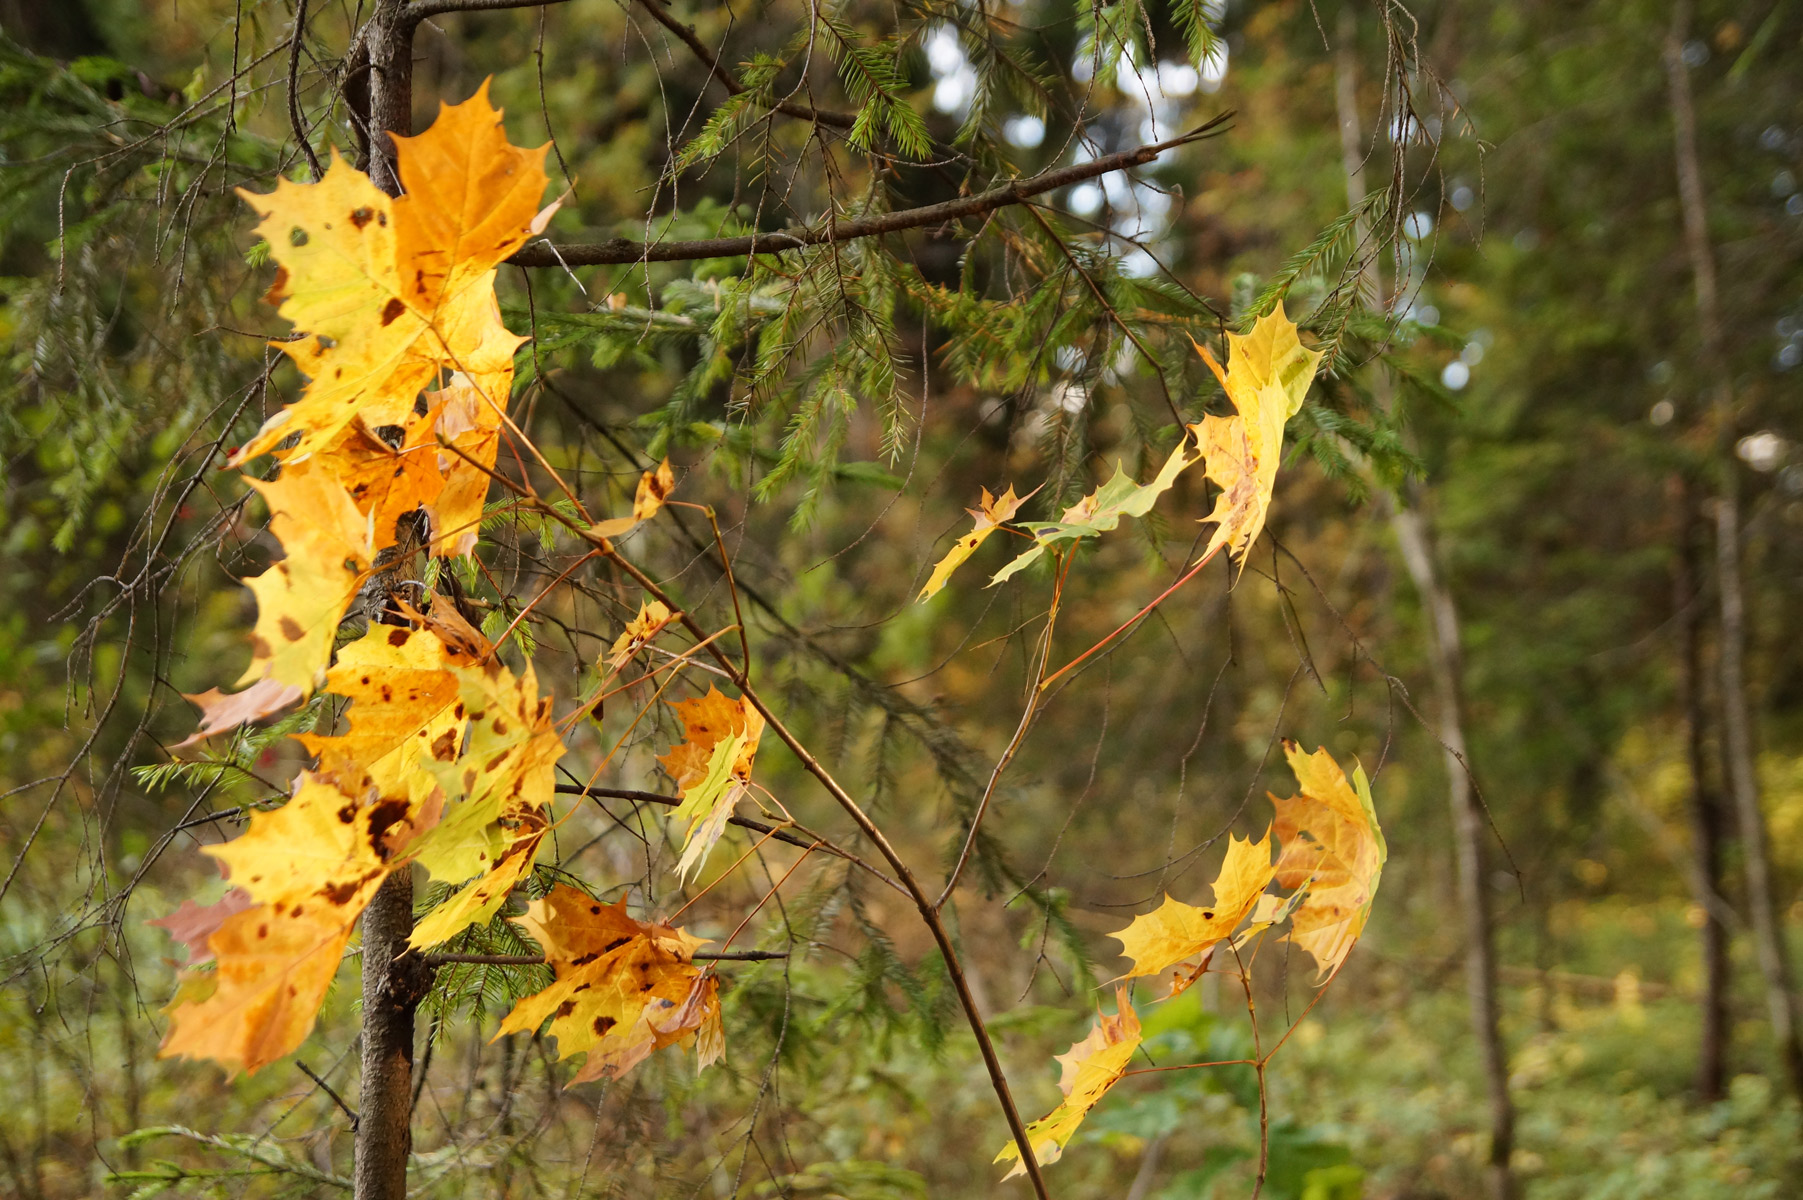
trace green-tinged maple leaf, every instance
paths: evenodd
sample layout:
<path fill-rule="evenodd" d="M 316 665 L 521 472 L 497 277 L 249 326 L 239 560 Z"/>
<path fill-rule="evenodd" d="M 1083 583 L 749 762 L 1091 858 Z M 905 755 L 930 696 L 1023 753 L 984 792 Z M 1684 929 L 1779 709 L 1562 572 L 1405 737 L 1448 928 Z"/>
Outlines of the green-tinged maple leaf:
<path fill-rule="evenodd" d="M 1277 812 L 1275 830 L 1283 848 L 1274 872 L 1279 885 L 1303 894 L 1292 915 L 1289 939 L 1316 959 L 1320 984 L 1335 976 L 1366 925 L 1387 854 L 1387 845 L 1377 820 L 1368 782 L 1362 767 L 1356 767 L 1351 782 L 1324 748 L 1306 755 L 1295 742 L 1285 742 L 1285 753 L 1302 790 L 1289 800 L 1270 796 Z"/>
<path fill-rule="evenodd" d="M 1035 539 L 1035 544 L 1006 565 L 991 578 L 991 586 L 1002 582 L 1034 562 L 1052 545 L 1112 531 L 1124 517 L 1144 517 L 1184 470 L 1202 457 L 1200 451 L 1192 449 L 1187 436 L 1173 451 L 1152 481 L 1139 485 L 1117 464 L 1116 474 L 1094 492 L 1066 511 L 1061 522 L 1017 522 Z"/>
<path fill-rule="evenodd" d="M 703 863 L 709 850 L 717 842 L 749 781 L 765 719 L 749 701 L 729 699 L 712 686 L 705 696 L 673 704 L 685 726 L 687 740 L 660 757 L 659 761 L 681 790 L 683 803 L 672 812 L 672 821 L 687 822 L 683 853 L 676 870 L 684 880 Z"/>
<path fill-rule="evenodd" d="M 994 531 L 1013 519 L 1021 504 L 1034 493 L 1018 497 L 1011 485 L 1001 497 L 993 496 L 986 487 L 981 490 L 980 508 L 965 510 L 976 520 L 973 529 L 962 536 L 939 562 L 919 594 L 918 599 L 924 601 L 937 594 L 949 580 L 951 576 L 981 545 Z"/>

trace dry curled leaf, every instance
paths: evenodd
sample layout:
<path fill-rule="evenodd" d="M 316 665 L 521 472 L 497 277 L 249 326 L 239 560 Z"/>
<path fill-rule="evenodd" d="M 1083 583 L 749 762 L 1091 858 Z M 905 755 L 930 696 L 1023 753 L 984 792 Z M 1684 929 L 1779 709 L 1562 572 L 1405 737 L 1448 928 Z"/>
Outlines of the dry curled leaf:
<path fill-rule="evenodd" d="M 614 518 L 596 523 L 589 531 L 595 536 L 603 538 L 620 537 L 659 512 L 675 485 L 674 476 L 667 457 L 655 469 L 644 472 L 637 486 L 632 512 L 628 517 Z"/>
<path fill-rule="evenodd" d="M 195 694 L 184 694 L 184 698 L 201 708 L 201 724 L 192 735 L 171 747 L 172 751 L 183 750 L 217 734 L 278 713 L 302 699 L 304 694 L 301 688 L 267 677 L 236 693 L 226 693 L 217 688 Z"/>
<path fill-rule="evenodd" d="M 1141 1041 L 1141 1025 L 1129 999 L 1127 987 L 1116 988 L 1117 1014 L 1111 1017 L 1098 1011 L 1097 1019 L 1089 1034 L 1064 1054 L 1056 1057 L 1061 1066 L 1060 1088 L 1065 1097 L 1061 1104 L 1046 1116 L 1027 1125 L 1026 1130 L 1036 1161 L 1043 1166 L 1057 1162 L 1066 1146 L 1090 1110 L 1121 1077 Z M 1016 1165 L 1004 1179 L 1026 1174 L 1017 1143 L 1009 1141 L 992 1161 L 1016 1161 Z"/>
<path fill-rule="evenodd" d="M 681 614 L 672 612 L 660 600 L 642 601 L 638 612 L 611 646 L 606 662 L 609 671 L 618 671 L 628 660 L 651 642 L 658 634 Z"/>

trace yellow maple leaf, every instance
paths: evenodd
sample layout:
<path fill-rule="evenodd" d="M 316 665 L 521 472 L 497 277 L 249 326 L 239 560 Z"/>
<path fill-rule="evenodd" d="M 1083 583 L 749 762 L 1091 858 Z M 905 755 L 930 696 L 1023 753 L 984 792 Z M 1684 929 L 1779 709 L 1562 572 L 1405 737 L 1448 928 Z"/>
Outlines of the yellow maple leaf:
<path fill-rule="evenodd" d="M 514 921 L 542 946 L 556 980 L 549 988 L 521 1000 L 503 1021 L 497 1035 L 532 1030 L 549 1021 L 548 1032 L 556 1038 L 559 1059 L 585 1053 L 588 1059 L 573 1081 L 619 1076 L 657 1049 L 697 1039 L 702 1068 L 720 1056 L 718 986 L 711 972 L 701 971 L 691 963 L 695 949 L 705 943 L 683 930 L 633 919 L 624 903 L 605 905 L 566 885 L 559 885 Z"/>
<path fill-rule="evenodd" d="M 377 553 L 402 540 L 397 533 L 399 522 L 420 508 L 434 505 L 446 484 L 433 429 L 436 412 L 421 416 L 410 416 L 405 426 L 400 428 L 397 447 L 373 432 L 361 418 L 354 419 L 325 451 L 302 465 L 333 472 L 359 511 L 369 516 L 373 536 L 372 547 Z"/>
<path fill-rule="evenodd" d="M 279 809 L 254 813 L 245 832 L 230 842 L 202 847 L 202 851 L 225 865 L 233 884 L 249 893 L 257 902 L 282 907 L 286 916 L 303 916 L 306 909 L 322 906 L 344 907 L 379 883 L 388 872 L 391 853 L 384 839 L 391 826 L 405 815 L 405 803 L 390 801 L 366 804 L 317 775 L 303 772 L 293 796 Z"/>
<path fill-rule="evenodd" d="M 986 487 L 981 489 L 980 508 L 965 510 L 976 520 L 973 529 L 961 537 L 938 563 L 917 597 L 919 601 L 926 601 L 941 591 L 951 576 L 981 545 L 994 531 L 1013 519 L 1027 497 L 1018 497 L 1011 484 L 1001 497 L 993 496 Z"/>
<path fill-rule="evenodd" d="M 711 685 L 706 695 L 672 704 L 685 726 L 686 740 L 658 759 L 678 785 L 684 802 L 670 812 L 673 823 L 687 822 L 682 856 L 676 869 L 683 879 L 700 866 L 721 835 L 750 778 L 757 748 L 765 723 L 761 713 L 746 699 L 729 699 Z"/>
<path fill-rule="evenodd" d="M 644 521 L 652 518 L 660 511 L 676 483 L 667 456 L 656 469 L 644 471 L 637 486 L 632 513 L 629 517 L 614 518 L 596 523 L 589 532 L 604 539 L 620 537 Z"/>
<path fill-rule="evenodd" d="M 1055 1163 L 1087 1114 L 1123 1074 L 1141 1042 L 1141 1025 L 1129 999 L 1127 987 L 1116 988 L 1117 1014 L 1111 1017 L 1098 1011 L 1097 1019 L 1089 1034 L 1056 1059 L 1061 1065 L 1060 1088 L 1066 1099 L 1049 1114 L 1025 1127 L 1036 1161 L 1043 1166 Z M 993 1162 L 1017 1161 L 1004 1180 L 1026 1173 L 1017 1143 L 1011 1140 L 1000 1151 Z"/>
<path fill-rule="evenodd" d="M 211 1059 L 228 1068 L 251 1072 L 293 1051 L 309 1033 L 357 919 L 393 865 L 385 834 L 406 808 L 384 799 L 368 806 L 315 776 L 303 774 L 294 796 L 281 809 L 253 814 L 249 830 L 230 843 L 202 848 L 225 865 L 235 885 L 259 903 L 226 918 L 205 942 L 216 965 L 210 974 L 190 972 L 171 1010 L 172 1026 L 159 1055 Z"/>
<path fill-rule="evenodd" d="M 673 613 L 660 600 L 643 601 L 637 614 L 627 625 L 611 646 L 606 662 L 610 671 L 618 671 L 624 663 L 646 646 L 681 613 Z"/>
<path fill-rule="evenodd" d="M 293 1052 L 310 1033 L 353 930 L 354 918 L 343 920 L 339 912 L 321 907 L 300 917 L 276 917 L 270 905 L 260 905 L 229 917 L 208 939 L 208 947 L 217 964 L 213 972 L 188 974 L 170 1011 L 171 1025 L 158 1056 L 213 1060 L 230 1072 L 237 1068 L 250 1073 Z"/>
<path fill-rule="evenodd" d="M 284 180 L 268 195 L 239 191 L 262 218 L 257 228 L 281 269 L 268 297 L 304 337 L 279 344 L 310 381 L 301 399 L 273 417 L 233 458 L 234 464 L 270 450 L 293 433 L 300 439 L 281 453 L 295 461 L 326 448 L 355 415 L 372 425 L 401 425 L 416 396 L 445 370 L 460 371 L 481 387 L 486 401 L 498 410 L 506 405 L 512 355 L 522 341 L 502 326 L 493 291 L 495 267 L 542 227 L 537 206 L 545 184 L 544 151 L 510 147 L 485 85 L 468 102 L 442 108 L 437 122 L 418 137 L 397 138 L 397 166 L 408 194 L 392 200 L 335 153 L 323 179 L 306 185 Z"/>
<path fill-rule="evenodd" d="M 375 554 L 369 521 L 335 477 L 328 471 L 284 470 L 276 481 L 250 480 L 251 485 L 263 496 L 271 512 L 270 530 L 284 548 L 284 557 L 258 576 L 243 581 L 257 597 L 258 616 L 252 639 L 252 663 L 238 683 L 249 684 L 268 678 L 310 694 L 329 662 L 337 628 L 368 572 Z"/>
<path fill-rule="evenodd" d="M 492 656 L 480 663 L 457 668 L 461 704 L 468 722 L 467 744 L 453 761 L 422 761 L 422 765 L 442 784 L 446 798 L 444 818 L 418 843 L 417 858 L 436 880 L 457 884 L 495 869 L 511 844 L 534 835 L 536 812 L 550 803 L 554 793 L 554 765 L 565 749 L 551 720 L 551 698 L 539 695 L 535 672 L 529 663 L 518 677 Z"/>
<path fill-rule="evenodd" d="M 544 816 L 535 809 L 518 809 L 511 838 L 493 869 L 476 879 L 434 908 L 418 922 L 410 935 L 409 944 L 415 948 L 425 948 L 448 940 L 470 926 L 490 922 L 513 891 L 529 875 L 548 826 Z"/>
<path fill-rule="evenodd" d="M 296 738 L 318 759 L 317 773 L 334 778 L 345 791 L 358 795 L 373 789 L 381 795 L 408 795 L 421 775 L 424 761 L 453 762 L 461 750 L 466 717 L 461 708 L 461 682 L 454 672 L 473 660 L 462 645 L 448 643 L 432 628 L 372 625 L 363 637 L 343 647 L 326 676 L 325 689 L 354 701 L 346 713 L 349 727 L 333 735 L 297 734 Z"/>
<path fill-rule="evenodd" d="M 1224 547 L 1241 563 L 1264 526 L 1281 457 L 1284 425 L 1300 409 L 1323 353 L 1304 349 L 1280 302 L 1274 311 L 1257 321 L 1249 335 L 1229 334 L 1229 364 L 1225 373 L 1207 348 L 1196 342 L 1196 350 L 1219 379 L 1238 413 L 1230 418 L 1208 416 L 1192 428 L 1206 458 L 1206 474 L 1223 489 L 1208 520 L 1218 524 L 1205 553 Z"/>
<path fill-rule="evenodd" d="M 1127 928 L 1111 936 L 1123 943 L 1122 955 L 1134 960 L 1134 967 L 1121 978 L 1154 975 L 1180 963 L 1199 958 L 1198 968 L 1178 978 L 1171 994 L 1178 993 L 1197 976 L 1217 945 L 1231 934 L 1253 910 L 1274 875 L 1269 831 L 1258 842 L 1232 837 L 1220 872 L 1212 886 L 1213 904 L 1195 907 L 1166 895 L 1162 906 L 1150 913 L 1136 916 Z"/>
<path fill-rule="evenodd" d="M 438 496 L 427 505 L 433 528 L 433 554 L 442 558 L 468 555 L 474 548 L 499 451 L 502 411 L 487 400 L 484 389 L 459 372 L 441 391 L 428 394 L 436 420 L 432 431 L 440 446 L 437 463 L 444 481 Z M 506 391 L 498 384 L 491 390 Z"/>
<path fill-rule="evenodd" d="M 1290 918 L 1290 940 L 1311 954 L 1318 966 L 1318 982 L 1324 984 L 1336 974 L 1365 927 L 1388 852 L 1362 767 L 1356 768 L 1351 782 L 1325 748 L 1306 755 L 1296 743 L 1285 741 L 1285 754 L 1299 782 L 1301 793 L 1288 799 L 1270 796 L 1277 812 L 1275 830 L 1283 848 L 1274 872 L 1280 886 L 1293 890 L 1305 889 Z"/>

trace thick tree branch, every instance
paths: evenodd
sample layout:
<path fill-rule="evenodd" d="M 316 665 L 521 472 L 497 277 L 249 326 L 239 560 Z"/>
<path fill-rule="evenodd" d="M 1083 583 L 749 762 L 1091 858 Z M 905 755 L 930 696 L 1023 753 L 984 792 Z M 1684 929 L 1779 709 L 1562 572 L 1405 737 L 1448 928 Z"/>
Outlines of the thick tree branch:
<path fill-rule="evenodd" d="M 492 11 L 534 7 L 542 7 L 566 2 L 566 0 L 420 0 L 420 2 L 409 5 L 405 11 L 405 19 L 414 24 L 429 18 L 452 13 Z"/>
<path fill-rule="evenodd" d="M 845 221 L 831 220 L 821 225 L 724 238 L 646 243 L 617 238 L 601 243 L 555 246 L 544 242 L 526 246 L 507 261 L 516 266 L 530 267 L 616 265 L 745 256 L 841 242 L 942 224 L 988 213 L 1070 185 L 1149 163 L 1163 152 L 1217 134 L 1233 114 L 1228 111 L 1178 138 L 1050 170 L 976 194 L 934 204 Z"/>

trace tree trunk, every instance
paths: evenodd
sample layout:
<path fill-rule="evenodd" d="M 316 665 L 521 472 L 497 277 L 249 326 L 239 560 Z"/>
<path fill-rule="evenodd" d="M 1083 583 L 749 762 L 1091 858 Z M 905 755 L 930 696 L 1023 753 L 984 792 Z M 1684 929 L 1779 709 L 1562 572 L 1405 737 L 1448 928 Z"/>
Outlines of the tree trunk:
<path fill-rule="evenodd" d="M 1786 947 L 1776 899 L 1756 769 L 1744 668 L 1745 606 L 1741 564 L 1738 476 L 1734 458 L 1735 406 L 1731 372 L 1725 354 L 1714 251 L 1708 235 L 1706 198 L 1698 153 L 1695 107 L 1682 50 L 1691 19 L 1688 0 L 1677 2 L 1663 52 L 1674 133 L 1675 162 L 1687 250 L 1693 274 L 1704 374 L 1709 380 L 1716 441 L 1716 574 L 1720 620 L 1718 659 L 1719 709 L 1728 788 L 1733 800 L 1745 864 L 1748 909 L 1780 1063 L 1792 1090 L 1803 1099 L 1803 1048 L 1799 1044 Z"/>
<path fill-rule="evenodd" d="M 1699 585 L 1703 552 L 1698 536 L 1700 529 L 1694 498 L 1688 485 L 1681 478 L 1674 481 L 1678 542 L 1674 574 L 1674 613 L 1681 629 L 1680 690 L 1685 717 L 1687 762 L 1691 781 L 1690 810 L 1698 903 L 1705 910 L 1700 939 L 1703 990 L 1700 1003 L 1699 1051 L 1696 1084 L 1700 1100 L 1713 1103 L 1725 1094 L 1725 1058 L 1730 1036 L 1727 1014 L 1729 932 L 1723 898 L 1722 857 L 1725 817 L 1720 795 L 1709 776 L 1702 642 L 1704 604 Z"/>
<path fill-rule="evenodd" d="M 434 972 L 406 950 L 413 925 L 412 868 L 403 868 L 384 881 L 362 918 L 362 1000 L 360 1103 L 355 1146 L 354 1180 L 356 1200 L 405 1200 L 411 1143 L 412 1076 L 416 1008 L 430 988 Z M 404 14 L 402 0 L 380 0 L 366 32 L 367 80 L 358 90 L 368 128 L 368 173 L 374 185 L 392 196 L 401 192 L 389 133 L 411 133 L 411 46 L 413 26 Z"/>
<path fill-rule="evenodd" d="M 1428 651 L 1436 697 L 1438 737 L 1444 747 L 1466 940 L 1467 985 L 1473 1034 L 1478 1046 L 1490 1113 L 1490 1143 L 1486 1175 L 1492 1200 L 1511 1200 L 1515 1190 L 1510 1164 L 1513 1146 L 1514 1112 L 1508 1086 L 1508 1062 L 1500 1028 L 1493 929 L 1485 855 L 1486 822 L 1471 782 L 1461 711 L 1462 665 L 1461 639 L 1456 605 L 1434 562 L 1431 527 L 1413 495 L 1393 496 L 1389 511 L 1400 551 L 1429 621 Z M 1350 2 L 1340 9 L 1335 62 L 1336 105 L 1349 205 L 1356 206 L 1366 198 L 1357 99 L 1356 25 Z M 1374 255 L 1362 270 L 1360 289 L 1368 304 L 1381 305 L 1386 299 L 1378 261 Z M 1379 403 L 1389 402 L 1388 380 L 1379 380 Z M 1368 234 L 1362 222 L 1354 234 L 1361 248 Z"/>
<path fill-rule="evenodd" d="M 1462 654 L 1458 619 L 1449 588 L 1440 580 L 1425 519 L 1416 507 L 1399 502 L 1392 506 L 1391 520 L 1404 561 L 1430 620 L 1428 648 L 1438 711 L 1437 734 L 1444 748 L 1459 872 L 1459 889 L 1467 940 L 1466 969 L 1470 1015 L 1486 1082 L 1491 1137 L 1487 1173 L 1492 1200 L 1508 1200 L 1515 1193 L 1511 1171 L 1514 1113 L 1508 1086 L 1508 1063 L 1501 1033 L 1493 932 L 1485 848 L 1487 824 L 1472 784 L 1461 713 Z"/>

